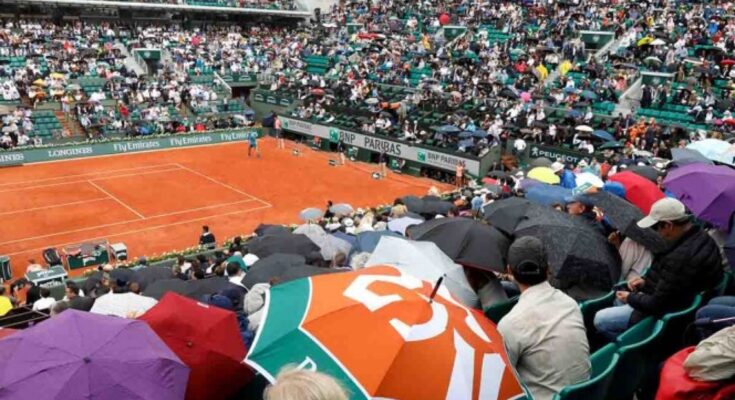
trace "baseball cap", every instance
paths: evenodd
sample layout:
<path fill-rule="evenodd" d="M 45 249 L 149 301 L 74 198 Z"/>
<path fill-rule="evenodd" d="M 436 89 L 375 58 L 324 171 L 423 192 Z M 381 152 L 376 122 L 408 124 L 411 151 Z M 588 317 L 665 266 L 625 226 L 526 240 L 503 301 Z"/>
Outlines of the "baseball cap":
<path fill-rule="evenodd" d="M 688 216 L 686 209 L 683 203 L 676 199 L 667 197 L 663 199 L 658 200 L 651 208 L 649 215 L 640 220 L 637 225 L 642 228 L 649 228 L 662 221 L 674 221 L 682 219 Z"/>
<path fill-rule="evenodd" d="M 545 267 L 547 263 L 547 257 L 543 244 L 540 239 L 532 236 L 525 236 L 515 240 L 510 247 L 508 253 L 508 263 L 513 269 L 523 264 L 532 265 L 538 267 Z M 527 273 L 539 273 L 535 271 L 520 271 Z"/>
<path fill-rule="evenodd" d="M 563 170 L 564 168 L 564 164 L 561 163 L 557 161 L 553 163 L 552 162 L 551 169 L 556 173 Z"/>

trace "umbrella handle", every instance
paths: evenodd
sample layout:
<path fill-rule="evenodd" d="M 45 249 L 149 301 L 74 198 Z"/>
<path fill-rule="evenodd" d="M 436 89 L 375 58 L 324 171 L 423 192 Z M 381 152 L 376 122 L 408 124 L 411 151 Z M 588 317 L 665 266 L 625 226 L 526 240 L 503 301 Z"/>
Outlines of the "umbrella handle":
<path fill-rule="evenodd" d="M 432 292 L 429 299 L 429 304 L 433 303 L 433 300 L 437 293 L 440 286 L 443 281 L 444 277 L 444 275 L 438 279 Z"/>

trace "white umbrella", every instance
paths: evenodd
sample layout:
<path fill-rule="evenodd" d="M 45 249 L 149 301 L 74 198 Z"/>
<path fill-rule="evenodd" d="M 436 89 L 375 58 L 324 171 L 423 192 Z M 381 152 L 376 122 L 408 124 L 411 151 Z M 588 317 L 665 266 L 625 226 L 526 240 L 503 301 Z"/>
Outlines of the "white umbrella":
<path fill-rule="evenodd" d="M 417 218 L 413 218 L 407 216 L 399 218 L 390 220 L 387 225 L 388 226 L 388 230 L 399 233 L 405 236 L 406 229 L 411 226 L 421 224 L 425 220 Z"/>
<path fill-rule="evenodd" d="M 586 125 L 581 125 L 574 128 L 578 131 L 583 132 L 592 132 L 595 130 L 591 127 Z"/>
<path fill-rule="evenodd" d="M 341 252 L 346 255 L 350 253 L 352 247 L 350 243 L 337 237 L 327 234 L 321 226 L 314 224 L 305 224 L 296 228 L 293 232 L 295 234 L 302 234 L 306 236 L 315 244 L 320 248 L 320 253 L 325 260 L 332 260 L 336 254 Z"/>
<path fill-rule="evenodd" d="M 111 315 L 125 318 L 134 312 L 136 315 L 144 313 L 157 304 L 157 300 L 150 297 L 140 295 L 130 292 L 126 293 L 108 293 L 96 299 L 90 311 L 90 312 L 105 315 Z"/>
<path fill-rule="evenodd" d="M 299 213 L 299 217 L 304 221 L 307 222 L 313 220 L 319 219 L 323 217 L 324 213 L 321 209 L 315 208 L 311 207 L 313 208 L 307 208 L 303 210 Z"/>
<path fill-rule="evenodd" d="M 345 203 L 340 203 L 338 204 L 334 204 L 334 205 L 330 207 L 330 211 L 335 214 L 340 215 L 348 215 L 353 213 L 354 211 L 353 207 L 349 204 Z"/>
<path fill-rule="evenodd" d="M 581 186 L 588 183 L 594 187 L 601 188 L 605 185 L 601 178 L 589 172 L 584 172 L 576 175 L 576 182 L 577 186 Z"/>
<path fill-rule="evenodd" d="M 664 40 L 660 39 L 656 39 L 649 44 L 653 46 L 658 46 L 665 45 L 666 43 Z"/>
<path fill-rule="evenodd" d="M 443 283 L 451 293 L 465 305 L 471 307 L 479 307 L 479 298 L 468 283 L 462 267 L 455 263 L 432 242 L 406 240 L 388 236 L 383 236 L 366 263 L 366 267 L 381 265 L 392 265 L 418 278 L 432 282 L 437 282 L 440 277 L 445 276 Z"/>

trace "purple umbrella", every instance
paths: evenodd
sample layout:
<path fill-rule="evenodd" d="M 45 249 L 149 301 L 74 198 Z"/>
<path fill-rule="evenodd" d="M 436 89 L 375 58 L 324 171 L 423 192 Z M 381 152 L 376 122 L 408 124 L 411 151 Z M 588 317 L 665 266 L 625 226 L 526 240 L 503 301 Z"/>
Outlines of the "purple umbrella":
<path fill-rule="evenodd" d="M 670 172 L 664 182 L 667 190 L 675 194 L 677 198 L 681 201 L 700 219 L 711 223 L 721 229 L 728 231 L 731 216 L 735 210 L 735 170 L 724 166 L 716 166 L 698 163 L 678 167 Z"/>
<path fill-rule="evenodd" d="M 61 314 L 33 327 L 0 340 L 0 398 L 57 399 L 140 399 L 179 400 L 184 399 L 190 370 L 143 321 L 104 316 L 73 310 L 66 310 Z"/>

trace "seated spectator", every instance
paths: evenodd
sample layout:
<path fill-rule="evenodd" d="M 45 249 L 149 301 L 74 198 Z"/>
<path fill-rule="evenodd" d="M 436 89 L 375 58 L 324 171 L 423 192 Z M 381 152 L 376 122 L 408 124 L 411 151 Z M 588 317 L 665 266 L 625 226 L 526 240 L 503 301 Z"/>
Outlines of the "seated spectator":
<path fill-rule="evenodd" d="M 616 295 L 618 303 L 613 307 L 601 310 L 595 316 L 594 325 L 601 334 L 611 340 L 647 316 L 658 316 L 687 307 L 699 292 L 713 287 L 721 280 L 723 273 L 722 260 L 717 245 L 703 229 L 693 224 L 682 202 L 672 198 L 665 198 L 654 203 L 648 216 L 639 221 L 638 226 L 642 228 L 652 228 L 671 245 L 666 252 L 656 255 L 652 265 L 645 276 L 632 279 L 628 283 L 628 290 L 617 291 Z"/>
<path fill-rule="evenodd" d="M 89 297 L 85 297 L 80 294 L 80 289 L 74 282 L 68 281 L 66 284 L 65 294 L 66 298 L 66 302 L 68 303 L 70 308 L 83 311 L 90 311 L 94 303 L 95 299 Z"/>
<path fill-rule="evenodd" d="M 549 400 L 565 386 L 588 380 L 590 372 L 589 348 L 582 316 L 578 304 L 564 293 L 552 287 L 547 280 L 548 272 L 548 261 L 543 244 L 539 239 L 528 236 L 515 240 L 508 252 L 508 270 L 512 278 L 519 286 L 521 293 L 518 303 L 507 315 L 500 320 L 497 327 L 504 340 L 510 362 L 535 399 Z"/>
<path fill-rule="evenodd" d="M 33 310 L 38 311 L 44 311 L 49 310 L 57 301 L 52 297 L 49 289 L 44 287 L 40 288 L 40 289 L 40 296 L 41 298 L 33 303 Z"/>
<path fill-rule="evenodd" d="M 282 370 L 276 378 L 276 383 L 265 389 L 264 396 L 264 400 L 348 400 L 347 394 L 338 381 L 330 376 L 320 372 L 312 371 L 301 369 Z"/>
<path fill-rule="evenodd" d="M 3 316 L 9 312 L 13 307 L 12 302 L 11 304 L 10 298 L 5 295 L 6 289 L 5 287 L 0 285 L 0 316 Z"/>

